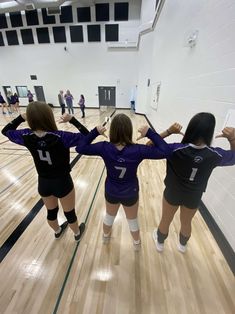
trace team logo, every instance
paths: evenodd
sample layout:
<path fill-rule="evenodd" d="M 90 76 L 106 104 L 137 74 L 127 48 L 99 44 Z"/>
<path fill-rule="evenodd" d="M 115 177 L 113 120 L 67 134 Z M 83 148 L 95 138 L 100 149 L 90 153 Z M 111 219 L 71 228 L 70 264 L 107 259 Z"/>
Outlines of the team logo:
<path fill-rule="evenodd" d="M 121 158 L 120 159 L 119 157 L 118 162 L 125 162 L 125 159 Z"/>
<path fill-rule="evenodd" d="M 45 147 L 46 146 L 46 142 L 44 141 L 39 141 L 38 144 L 40 147 Z"/>
<path fill-rule="evenodd" d="M 200 156 L 196 156 L 194 159 L 195 164 L 196 163 L 199 163 L 203 161 L 203 158 Z"/>

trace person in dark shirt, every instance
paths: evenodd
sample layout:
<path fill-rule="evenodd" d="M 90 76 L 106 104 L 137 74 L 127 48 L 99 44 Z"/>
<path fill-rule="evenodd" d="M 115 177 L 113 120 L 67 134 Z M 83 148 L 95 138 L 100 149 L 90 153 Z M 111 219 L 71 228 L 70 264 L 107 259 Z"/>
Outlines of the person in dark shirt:
<path fill-rule="evenodd" d="M 147 159 L 156 159 L 165 158 L 168 146 L 159 135 L 146 126 L 139 129 L 142 137 L 146 136 L 153 141 L 156 146 L 148 146 L 134 143 L 132 139 L 133 129 L 130 118 L 124 114 L 117 114 L 113 119 L 110 126 L 110 142 L 105 141 L 94 144 L 89 144 L 93 139 L 99 135 L 97 129 L 93 129 L 84 139 L 84 143 L 77 146 L 76 151 L 82 154 L 89 155 L 97 155 L 102 157 L 105 163 L 107 170 L 107 176 L 105 184 L 106 213 L 103 224 L 103 241 L 107 243 L 110 239 L 112 226 L 121 203 L 124 209 L 132 236 L 135 250 L 139 249 L 141 243 L 137 215 L 138 211 L 139 187 L 137 175 L 137 169 L 142 160 Z"/>
<path fill-rule="evenodd" d="M 0 94 L 0 104 L 2 108 L 2 114 L 6 114 L 6 112 L 4 110 L 5 106 L 7 108 L 8 112 L 9 113 L 10 113 L 8 107 L 7 103 L 6 102 L 1 94 L 1 91 Z"/>
<path fill-rule="evenodd" d="M 85 118 L 85 100 L 84 95 L 81 94 L 80 97 L 79 103 L 78 103 L 80 107 L 82 113 L 82 117 L 80 118 Z"/>
<path fill-rule="evenodd" d="M 8 102 L 10 106 L 11 110 L 12 113 L 17 112 L 16 104 L 16 100 L 14 94 L 13 96 L 12 92 L 8 92 L 7 96 Z"/>
<path fill-rule="evenodd" d="M 34 101 L 33 96 L 33 95 L 30 90 L 28 90 L 27 97 L 28 97 L 28 101 L 29 103 Z"/>
<path fill-rule="evenodd" d="M 60 107 L 61 105 L 62 115 L 65 113 L 65 103 L 63 94 L 63 90 L 60 90 L 59 94 L 58 95 L 58 99 Z"/>
<path fill-rule="evenodd" d="M 34 160 L 35 166 L 38 173 L 38 190 L 47 209 L 47 219 L 50 226 L 55 232 L 55 238 L 59 238 L 68 224 L 73 231 L 76 241 L 80 241 L 83 232 L 86 224 L 82 223 L 78 227 L 77 217 L 75 211 L 75 192 L 72 179 L 70 175 L 71 168 L 70 165 L 70 147 L 78 146 L 82 137 L 90 132 L 72 116 L 70 123 L 77 127 L 82 134 L 63 131 L 58 130 L 55 121 L 53 113 L 51 109 L 46 103 L 40 102 L 30 102 L 27 108 L 26 114 L 22 114 L 5 126 L 2 130 L 2 134 L 8 137 L 10 141 L 26 147 L 30 152 Z M 57 219 L 58 209 L 58 199 L 60 199 L 67 221 L 60 226 Z M 27 120 L 29 128 L 16 130 L 19 125 Z M 62 123 L 65 118 L 67 117 L 63 117 Z"/>
<path fill-rule="evenodd" d="M 203 192 L 205 192 L 208 180 L 214 168 L 218 166 L 230 166 L 235 165 L 235 129 L 231 127 L 223 129 L 221 137 L 225 137 L 229 141 L 231 150 L 226 150 L 216 147 L 217 148 L 210 147 L 214 133 L 215 123 L 215 117 L 210 113 L 203 112 L 194 116 L 189 123 L 182 141 L 182 143 L 169 144 L 167 156 L 167 171 L 165 179 L 165 188 L 163 196 L 162 211 L 162 217 L 158 229 L 153 230 L 153 238 L 156 248 L 160 253 L 164 248 L 164 242 L 168 235 L 169 227 L 177 210 L 180 206 L 180 215 L 181 227 L 179 235 L 179 242 L 178 247 L 179 251 L 183 253 L 186 251 L 187 243 L 191 235 L 191 222 L 198 208 Z"/>
<path fill-rule="evenodd" d="M 15 100 L 16 104 L 15 102 L 16 110 L 18 113 L 19 111 L 19 98 L 17 94 L 18 93 L 14 93 Z"/>

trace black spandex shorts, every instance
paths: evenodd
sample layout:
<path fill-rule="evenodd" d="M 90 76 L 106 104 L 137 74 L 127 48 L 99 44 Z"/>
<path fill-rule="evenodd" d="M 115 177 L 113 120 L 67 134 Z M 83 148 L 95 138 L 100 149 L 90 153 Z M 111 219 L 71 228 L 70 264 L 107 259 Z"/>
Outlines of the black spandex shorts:
<path fill-rule="evenodd" d="M 131 198 L 121 198 L 115 197 L 108 195 L 105 191 L 105 197 L 106 201 L 112 204 L 119 204 L 119 203 L 123 205 L 124 206 L 125 206 L 129 207 L 135 205 L 139 198 L 139 196 L 138 194 L 135 196 Z"/>
<path fill-rule="evenodd" d="M 52 195 L 58 198 L 62 198 L 66 196 L 67 194 L 71 192 L 74 186 L 73 182 L 71 177 L 69 173 L 68 175 L 62 177 L 49 179 L 48 178 L 38 177 L 38 191 L 41 197 L 47 197 Z"/>
<path fill-rule="evenodd" d="M 184 206 L 191 209 L 197 209 L 199 206 L 203 192 L 197 191 L 185 192 L 176 187 L 166 187 L 164 191 L 164 196 L 168 203 L 175 206 Z"/>

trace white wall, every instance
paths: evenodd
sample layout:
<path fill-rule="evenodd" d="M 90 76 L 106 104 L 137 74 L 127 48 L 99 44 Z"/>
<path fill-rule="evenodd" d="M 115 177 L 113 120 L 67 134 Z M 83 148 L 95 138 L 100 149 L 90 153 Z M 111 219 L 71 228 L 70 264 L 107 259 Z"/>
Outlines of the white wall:
<path fill-rule="evenodd" d="M 209 111 L 216 115 L 217 123 L 217 131 L 219 132 L 223 126 L 226 114 L 229 109 L 235 109 L 235 39 L 234 35 L 235 23 L 235 2 L 231 0 L 173 0 L 166 1 L 154 32 L 142 36 L 140 45 L 139 58 L 140 67 L 139 72 L 137 111 L 147 114 L 154 126 L 159 130 L 166 128 L 173 122 L 177 121 L 186 126 L 190 118 L 196 113 L 203 111 Z M 233 248 L 235 248 L 235 167 L 216 168 L 211 178 L 203 200 Z M 147 87 L 147 78 L 150 78 L 152 84 L 161 80 L 161 89 L 158 110 L 151 109 L 151 86 Z M 186 35 L 195 30 L 199 30 L 198 43 L 194 48 L 184 47 Z M 215 140 L 214 144 L 225 148 L 229 148 L 228 142 L 221 140 Z"/>
<path fill-rule="evenodd" d="M 93 19 L 91 23 L 82 23 L 83 27 L 84 43 L 70 43 L 69 24 L 65 24 L 66 30 L 67 43 L 59 44 L 54 44 L 52 29 L 53 25 L 47 25 L 50 33 L 50 44 L 37 44 L 36 28 L 32 27 L 35 41 L 35 45 L 23 45 L 21 41 L 20 29 L 16 28 L 20 42 L 20 46 L 10 46 L 0 47 L 0 64 L 1 72 L 5 75 L 1 77 L 0 90 L 4 96 L 2 86 L 11 86 L 14 92 L 17 85 L 27 86 L 33 92 L 34 90 L 33 85 L 43 85 L 46 101 L 58 105 L 57 93 L 61 89 L 65 90 L 69 89 L 76 99 L 75 106 L 77 102 L 80 94 L 84 94 L 86 99 L 86 105 L 90 107 L 98 107 L 98 86 L 116 86 L 116 107 L 130 107 L 130 96 L 132 87 L 136 85 L 138 69 L 137 68 L 137 51 L 128 49 L 121 51 L 108 50 L 105 40 L 105 24 L 112 23 L 119 23 L 119 41 L 127 40 L 131 41 L 137 38 L 137 30 L 140 23 L 140 17 L 141 1 L 129 0 L 129 21 L 119 22 L 114 22 L 114 0 L 110 1 L 110 22 L 95 22 L 94 7 L 92 7 L 92 14 Z M 87 24 L 101 24 L 101 42 L 94 43 L 88 42 L 87 35 Z M 37 75 L 38 81 L 30 81 L 30 74 Z M 22 105 L 27 105 L 27 99 L 20 99 Z M 76 6 L 74 5 L 73 16 L 76 22 Z M 39 13 L 40 26 L 36 27 L 42 27 L 42 18 Z M 24 14 L 23 19 L 24 28 L 27 26 Z M 5 30 L 1 30 L 6 44 Z M 59 16 L 56 16 L 57 26 L 59 25 Z M 66 45 L 67 52 L 63 50 Z"/>
<path fill-rule="evenodd" d="M 141 13 L 141 24 L 144 24 L 149 22 L 153 20 L 155 13 L 156 0 L 142 0 Z"/>

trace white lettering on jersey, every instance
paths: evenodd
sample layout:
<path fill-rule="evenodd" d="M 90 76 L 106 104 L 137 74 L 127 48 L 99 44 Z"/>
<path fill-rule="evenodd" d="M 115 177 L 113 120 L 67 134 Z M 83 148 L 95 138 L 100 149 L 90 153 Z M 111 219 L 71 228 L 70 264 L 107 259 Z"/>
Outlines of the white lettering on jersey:
<path fill-rule="evenodd" d="M 192 168 L 192 171 L 189 179 L 190 181 L 194 181 L 196 174 L 198 170 L 198 168 Z"/>
<path fill-rule="evenodd" d="M 45 161 L 47 161 L 49 165 L 52 165 L 52 163 L 50 155 L 48 151 L 45 151 L 45 155 L 47 156 L 43 156 L 43 154 L 42 150 L 36 150 L 38 151 L 40 160 Z"/>
<path fill-rule="evenodd" d="M 124 176 L 126 172 L 127 168 L 123 167 L 119 167 L 115 166 L 115 169 L 120 170 L 121 170 L 121 172 L 119 176 L 120 179 L 121 177 L 121 180 Z"/>

